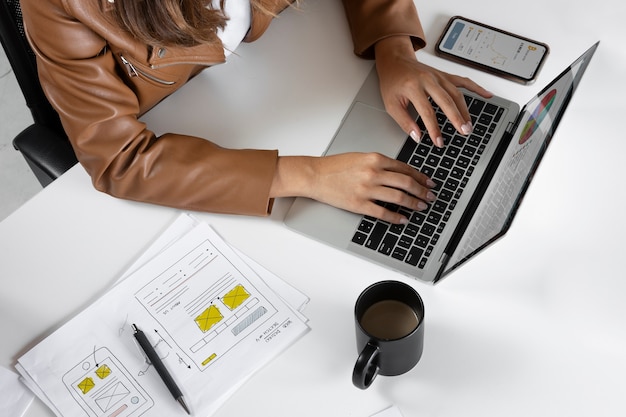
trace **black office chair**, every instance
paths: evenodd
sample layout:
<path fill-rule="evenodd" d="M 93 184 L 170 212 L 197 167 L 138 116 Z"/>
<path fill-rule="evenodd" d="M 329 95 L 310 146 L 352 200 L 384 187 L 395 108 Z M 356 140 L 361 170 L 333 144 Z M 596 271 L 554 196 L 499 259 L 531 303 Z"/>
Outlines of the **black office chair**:
<path fill-rule="evenodd" d="M 38 78 L 35 56 L 30 47 L 25 36 L 21 10 L 19 0 L 0 0 L 0 39 L 9 61 L 32 115 L 34 123 L 15 137 L 13 144 L 16 150 L 20 151 L 40 183 L 45 187 L 78 162 L 60 122 L 58 115 L 45 97 Z"/>

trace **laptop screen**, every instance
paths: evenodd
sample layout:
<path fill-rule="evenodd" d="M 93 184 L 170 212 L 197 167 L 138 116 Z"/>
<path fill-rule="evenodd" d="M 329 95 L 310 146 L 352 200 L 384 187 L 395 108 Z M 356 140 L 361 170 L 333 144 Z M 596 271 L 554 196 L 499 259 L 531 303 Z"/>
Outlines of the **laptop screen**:
<path fill-rule="evenodd" d="M 570 66 L 523 108 L 507 147 L 476 209 L 451 257 L 442 277 L 453 270 L 507 232 L 526 191 L 567 106 L 597 45 L 597 43 Z"/>

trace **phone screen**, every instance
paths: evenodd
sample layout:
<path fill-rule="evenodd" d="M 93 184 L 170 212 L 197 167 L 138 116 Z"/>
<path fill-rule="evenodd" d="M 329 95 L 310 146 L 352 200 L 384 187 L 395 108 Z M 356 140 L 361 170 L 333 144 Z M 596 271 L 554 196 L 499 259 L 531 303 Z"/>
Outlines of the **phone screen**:
<path fill-rule="evenodd" d="M 438 52 L 450 55 L 477 65 L 483 68 L 488 68 L 504 74 L 508 74 L 525 81 L 530 81 L 535 77 L 548 51 L 546 45 L 467 19 L 456 17 L 451 20 L 438 45 Z"/>

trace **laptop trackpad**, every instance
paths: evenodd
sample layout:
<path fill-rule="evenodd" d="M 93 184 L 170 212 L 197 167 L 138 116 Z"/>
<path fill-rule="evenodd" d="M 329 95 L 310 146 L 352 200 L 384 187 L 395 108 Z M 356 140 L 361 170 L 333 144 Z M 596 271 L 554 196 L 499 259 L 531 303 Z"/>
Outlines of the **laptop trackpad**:
<path fill-rule="evenodd" d="M 347 115 L 326 153 L 328 155 L 350 152 L 378 152 L 393 158 L 396 157 L 407 136 L 386 112 L 368 105 L 361 102 L 355 102 Z"/>
<path fill-rule="evenodd" d="M 330 155 L 351 152 L 377 152 L 382 153 L 390 157 L 395 158 L 407 136 L 387 113 L 359 102 L 355 102 L 325 154 Z M 336 247 L 343 249 L 347 248 L 362 216 L 305 198 L 297 198 L 287 214 L 284 221 L 288 227 L 303 234 Z"/>

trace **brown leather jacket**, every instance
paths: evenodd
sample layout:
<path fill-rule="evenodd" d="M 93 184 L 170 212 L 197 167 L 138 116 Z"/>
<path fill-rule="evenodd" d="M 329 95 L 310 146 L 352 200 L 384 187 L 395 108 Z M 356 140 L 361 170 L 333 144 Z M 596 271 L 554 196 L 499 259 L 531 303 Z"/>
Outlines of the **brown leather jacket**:
<path fill-rule="evenodd" d="M 260 150 L 228 150 L 204 139 L 170 133 L 157 137 L 137 118 L 176 90 L 201 70 L 225 60 L 221 45 L 205 45 L 183 48 L 147 47 L 115 26 L 109 12 L 113 5 L 107 0 L 21 0 L 26 30 L 37 57 L 40 79 L 50 102 L 57 109 L 79 160 L 90 176 L 96 189 L 117 197 L 169 206 L 189 210 L 260 215 L 268 215 L 272 204 L 269 194 L 278 156 L 278 151 Z M 373 58 L 373 46 L 377 40 L 395 34 L 411 34 L 416 48 L 423 46 L 424 35 L 412 0 L 343 0 L 357 55 Z M 253 11 L 252 24 L 245 41 L 253 41 L 264 33 L 273 19 L 265 13 Z M 268 10 L 278 13 L 285 3 L 276 0 L 263 0 Z"/>

